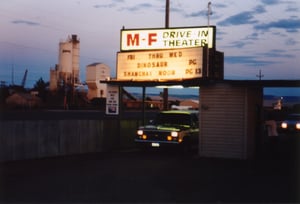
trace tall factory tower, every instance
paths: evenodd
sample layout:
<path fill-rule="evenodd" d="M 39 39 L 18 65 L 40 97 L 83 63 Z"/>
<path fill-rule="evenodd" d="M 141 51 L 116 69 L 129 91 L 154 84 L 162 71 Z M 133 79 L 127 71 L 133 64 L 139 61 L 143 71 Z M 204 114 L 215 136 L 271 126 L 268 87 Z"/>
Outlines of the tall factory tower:
<path fill-rule="evenodd" d="M 55 90 L 59 87 L 66 85 L 73 86 L 80 83 L 79 77 L 79 73 L 80 69 L 79 65 L 80 45 L 79 47 L 80 42 L 76 35 L 72 35 L 71 38 L 69 35 L 68 39 L 64 42 L 60 42 L 59 45 L 59 54 L 58 63 L 55 68 L 50 70 L 50 90 Z"/>

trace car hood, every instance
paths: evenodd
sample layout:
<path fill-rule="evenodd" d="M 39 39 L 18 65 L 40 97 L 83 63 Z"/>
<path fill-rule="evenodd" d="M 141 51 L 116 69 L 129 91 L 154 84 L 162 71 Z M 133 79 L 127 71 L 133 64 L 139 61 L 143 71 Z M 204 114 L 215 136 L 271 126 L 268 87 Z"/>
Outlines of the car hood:
<path fill-rule="evenodd" d="M 166 124 L 162 125 L 148 125 L 141 127 L 140 128 L 140 129 L 153 131 L 157 130 L 158 131 L 178 131 L 185 130 L 190 128 L 190 126 L 184 125 L 171 125 Z"/>
<path fill-rule="evenodd" d="M 296 120 L 284 120 L 283 122 L 290 124 L 295 124 L 300 123 L 300 121 Z"/>

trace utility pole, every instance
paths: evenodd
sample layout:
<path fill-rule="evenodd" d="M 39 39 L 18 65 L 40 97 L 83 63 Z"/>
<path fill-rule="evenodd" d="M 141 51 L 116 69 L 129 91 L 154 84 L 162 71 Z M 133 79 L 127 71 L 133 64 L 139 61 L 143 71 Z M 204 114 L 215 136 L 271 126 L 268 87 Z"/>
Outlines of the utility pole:
<path fill-rule="evenodd" d="M 211 6 L 211 2 L 208 2 L 208 4 L 207 9 L 208 7 L 207 16 L 207 32 L 209 32 L 210 22 L 210 15 L 212 15 Z M 207 41 L 208 39 L 207 46 L 207 59 L 206 74 L 207 79 L 209 76 L 209 39 L 210 41 L 209 37 L 209 33 L 208 36 Z"/>
<path fill-rule="evenodd" d="M 170 4 L 170 0 L 166 0 L 165 16 L 165 28 L 169 28 L 169 16 Z M 168 110 L 168 88 L 164 88 L 163 91 L 163 110 Z"/>
<path fill-rule="evenodd" d="M 170 0 L 166 0 L 166 4 L 165 15 L 165 28 L 169 28 L 169 16 L 170 4 Z"/>
<path fill-rule="evenodd" d="M 259 74 L 255 76 L 259 78 L 259 80 L 263 79 L 261 78 L 264 77 L 264 76 L 261 71 L 261 69 L 259 70 Z"/>

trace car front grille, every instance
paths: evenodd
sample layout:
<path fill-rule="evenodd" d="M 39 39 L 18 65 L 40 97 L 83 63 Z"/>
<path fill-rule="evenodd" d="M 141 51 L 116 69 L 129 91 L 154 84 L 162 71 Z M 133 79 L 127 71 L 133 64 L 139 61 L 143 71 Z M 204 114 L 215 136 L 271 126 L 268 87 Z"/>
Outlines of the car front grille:
<path fill-rule="evenodd" d="M 170 132 L 161 132 L 151 131 L 147 131 L 143 134 L 147 135 L 147 139 L 150 140 L 154 140 L 152 141 L 158 140 L 156 141 L 162 140 L 166 140 L 167 136 L 170 135 Z"/>

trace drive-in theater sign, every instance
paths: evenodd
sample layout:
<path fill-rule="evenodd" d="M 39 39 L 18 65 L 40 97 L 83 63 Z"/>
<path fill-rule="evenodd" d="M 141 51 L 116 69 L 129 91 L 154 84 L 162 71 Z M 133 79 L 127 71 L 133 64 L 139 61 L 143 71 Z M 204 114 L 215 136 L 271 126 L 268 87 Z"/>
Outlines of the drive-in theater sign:
<path fill-rule="evenodd" d="M 154 79 L 159 81 L 164 80 L 181 79 L 198 77 L 202 77 L 203 61 L 203 50 L 202 46 L 197 48 L 190 48 L 171 50 L 143 51 L 118 53 L 117 78 L 123 80 L 152 80 Z"/>
<path fill-rule="evenodd" d="M 109 84 L 108 89 L 116 92 L 116 87 L 111 87 L 115 85 L 120 86 L 131 86 L 142 87 L 163 85 L 167 83 L 175 85 L 179 85 L 187 82 L 191 86 L 191 80 L 197 80 L 206 77 L 223 79 L 223 53 L 216 51 L 215 47 L 216 31 L 216 26 L 204 26 L 202 27 L 168 28 L 134 29 L 121 29 L 121 35 L 120 52 L 117 53 L 117 78 L 105 82 Z M 118 114 L 118 102 L 112 104 L 111 100 L 107 100 L 106 114 Z M 117 110 L 112 112 L 108 110 Z"/>
<path fill-rule="evenodd" d="M 208 44 L 209 48 L 215 47 L 215 27 L 192 27 L 188 28 L 180 28 L 158 29 L 141 29 L 137 30 L 133 29 L 125 30 L 121 30 L 121 51 L 143 50 L 166 49 L 184 48 L 193 47 L 203 47 Z"/>
<path fill-rule="evenodd" d="M 200 78 L 203 76 L 204 60 L 207 55 L 207 50 L 203 48 L 208 45 L 209 48 L 215 48 L 215 27 L 200 27 L 180 28 L 158 29 L 121 29 L 121 51 L 117 55 L 117 80 L 146 81 L 156 80 L 157 81 L 180 80 L 195 78 Z"/>

